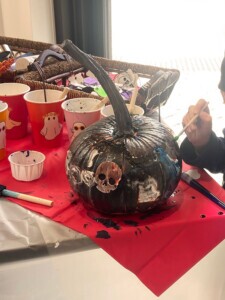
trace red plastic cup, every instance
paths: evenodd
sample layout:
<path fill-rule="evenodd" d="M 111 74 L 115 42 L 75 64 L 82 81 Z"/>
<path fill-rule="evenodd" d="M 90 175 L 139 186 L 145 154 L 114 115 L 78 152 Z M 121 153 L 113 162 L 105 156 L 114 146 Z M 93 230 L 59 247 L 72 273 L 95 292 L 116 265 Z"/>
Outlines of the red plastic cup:
<path fill-rule="evenodd" d="M 36 145 L 43 147 L 59 147 L 62 142 L 62 130 L 64 119 L 64 115 L 63 111 L 61 107 L 62 102 L 66 99 L 65 95 L 62 99 L 62 91 L 46 89 L 46 97 L 43 89 L 41 90 L 36 90 L 26 93 L 24 96 L 27 106 L 32 133 L 33 141 Z"/>
<path fill-rule="evenodd" d="M 8 104 L 7 118 L 6 125 L 6 139 L 18 139 L 23 137 L 27 135 L 28 131 L 28 114 L 26 104 L 23 97 L 25 93 L 29 92 L 30 88 L 28 85 L 19 83 L 0 83 L 0 99 Z"/>

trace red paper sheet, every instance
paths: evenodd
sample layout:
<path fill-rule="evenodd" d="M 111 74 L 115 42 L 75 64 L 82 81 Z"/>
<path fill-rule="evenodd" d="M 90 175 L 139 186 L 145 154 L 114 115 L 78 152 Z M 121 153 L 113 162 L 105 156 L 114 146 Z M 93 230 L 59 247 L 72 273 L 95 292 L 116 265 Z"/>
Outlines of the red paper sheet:
<path fill-rule="evenodd" d="M 43 152 L 46 156 L 44 171 L 41 178 L 32 182 L 19 182 L 12 178 L 9 163 L 7 159 L 0 161 L 0 183 L 6 185 L 7 189 L 48 199 L 55 201 L 53 208 L 14 199 L 8 199 L 26 208 L 41 214 L 68 227 L 84 234 L 91 239 L 123 266 L 132 272 L 154 293 L 159 296 L 186 272 L 224 239 L 225 235 L 225 223 L 224 210 L 191 188 L 181 180 L 174 194 L 168 201 L 168 205 L 163 211 L 156 210 L 146 214 L 115 217 L 107 217 L 99 214 L 94 211 L 86 210 L 76 194 L 71 191 L 65 172 L 65 157 L 69 145 L 66 131 L 64 131 L 64 147 L 52 149 L 42 149 L 33 145 L 30 135 L 20 140 L 7 140 L 8 154 L 20 150 L 38 150 Z M 221 199 L 225 199 L 225 192 L 206 172 L 202 171 L 200 182 L 213 193 Z M 184 164 L 184 169 L 190 168 Z"/>

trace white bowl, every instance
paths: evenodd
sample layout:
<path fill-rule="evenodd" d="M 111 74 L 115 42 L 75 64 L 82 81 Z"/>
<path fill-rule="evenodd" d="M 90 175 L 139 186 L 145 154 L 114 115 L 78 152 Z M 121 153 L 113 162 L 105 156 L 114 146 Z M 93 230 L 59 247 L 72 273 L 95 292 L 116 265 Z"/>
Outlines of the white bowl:
<path fill-rule="evenodd" d="M 8 159 L 10 163 L 12 176 L 17 180 L 22 181 L 30 181 L 38 179 L 42 175 L 45 158 L 44 154 L 40 152 L 31 150 L 28 150 L 24 151 L 18 151 L 13 153 L 9 155 Z"/>
<path fill-rule="evenodd" d="M 101 113 L 101 119 L 109 116 L 114 115 L 114 113 L 112 105 L 107 105 L 103 107 L 102 106 Z M 136 105 L 135 104 L 134 109 L 132 113 L 134 115 L 144 115 L 144 109 L 141 107 Z M 130 104 L 126 104 L 126 105 L 129 111 Z"/>

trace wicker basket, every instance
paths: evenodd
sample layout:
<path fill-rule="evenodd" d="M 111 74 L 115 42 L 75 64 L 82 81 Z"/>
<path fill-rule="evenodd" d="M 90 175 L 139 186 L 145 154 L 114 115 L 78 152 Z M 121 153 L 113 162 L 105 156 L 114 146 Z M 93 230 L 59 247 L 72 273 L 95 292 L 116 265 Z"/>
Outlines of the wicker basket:
<path fill-rule="evenodd" d="M 180 74 L 179 70 L 164 68 L 153 66 L 106 59 L 107 58 L 98 57 L 94 56 L 94 59 L 108 72 L 113 72 L 120 73 L 130 69 L 140 77 L 148 79 L 150 83 L 148 89 L 153 88 L 151 83 L 158 71 L 170 73 L 170 81 L 166 83 L 166 89 L 159 85 L 154 92 L 153 98 L 153 103 L 165 104 L 169 97 L 175 85 L 179 78 Z M 73 60 L 67 61 L 58 61 L 53 59 L 49 63 L 42 67 L 42 70 L 45 75 L 44 78 L 48 88 L 58 89 L 59 87 L 53 84 L 57 79 L 66 79 L 73 73 L 77 73 L 85 69 L 83 67 L 79 62 Z M 7 44 L 14 53 L 19 54 L 30 52 L 34 54 L 40 54 L 45 50 L 49 49 L 52 45 L 52 44 L 21 39 L 0 36 L 0 44 Z M 43 88 L 43 79 L 39 71 L 35 71 L 25 72 L 21 74 L 9 71 L 0 77 L 0 81 L 14 81 L 23 82 L 29 85 L 34 89 L 39 88 Z M 89 94 L 78 91 L 71 91 L 68 96 L 73 97 L 72 93 L 77 95 L 81 94 L 87 97 L 87 95 L 93 97 Z M 143 99 L 139 98 L 139 105 Z M 149 91 L 147 89 L 145 97 L 146 97 Z"/>

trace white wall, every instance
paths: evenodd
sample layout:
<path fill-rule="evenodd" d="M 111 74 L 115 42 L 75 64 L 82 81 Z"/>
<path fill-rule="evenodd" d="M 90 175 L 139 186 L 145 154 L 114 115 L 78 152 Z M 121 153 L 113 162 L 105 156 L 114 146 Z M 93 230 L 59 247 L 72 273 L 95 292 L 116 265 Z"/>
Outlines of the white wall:
<path fill-rule="evenodd" d="M 51 43 L 55 43 L 54 13 L 52 0 L 0 0 L 0 35 L 9 37 L 26 39 Z"/>

